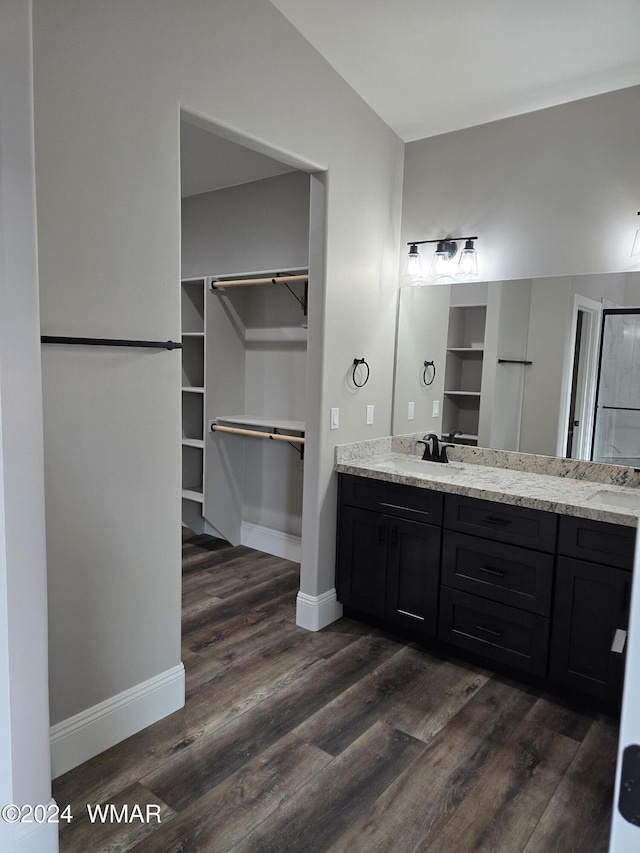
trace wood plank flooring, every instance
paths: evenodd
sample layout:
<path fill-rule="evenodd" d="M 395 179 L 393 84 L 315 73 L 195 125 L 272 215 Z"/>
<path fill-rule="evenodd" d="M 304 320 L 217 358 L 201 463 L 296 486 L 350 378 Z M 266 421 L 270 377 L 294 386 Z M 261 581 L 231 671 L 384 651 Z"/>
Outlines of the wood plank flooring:
<path fill-rule="evenodd" d="M 60 853 L 322 853 L 419 853 L 607 853 L 618 729 L 614 720 L 573 706 L 457 660 L 447 659 L 355 621 L 344 619 L 315 634 L 295 626 L 295 595 L 299 585 L 297 564 L 188 532 L 183 534 L 183 658 L 187 675 L 187 706 L 54 781 L 54 796 L 61 809 L 70 804 L 75 820 L 60 830 Z M 160 822 L 91 823 L 85 804 L 137 805 L 159 810 Z"/>

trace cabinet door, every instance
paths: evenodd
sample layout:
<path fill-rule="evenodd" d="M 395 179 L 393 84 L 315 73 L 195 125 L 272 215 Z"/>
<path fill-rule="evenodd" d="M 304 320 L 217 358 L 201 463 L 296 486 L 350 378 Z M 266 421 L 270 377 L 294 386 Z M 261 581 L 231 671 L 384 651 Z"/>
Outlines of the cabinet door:
<path fill-rule="evenodd" d="M 617 629 L 628 629 L 629 601 L 632 573 L 627 571 L 564 557 L 558 557 L 550 665 L 550 675 L 557 682 L 605 700 L 620 701 L 624 671 L 624 654 L 611 650 Z"/>
<path fill-rule="evenodd" d="M 383 617 L 385 609 L 387 531 L 387 519 L 385 515 L 367 510 L 343 506 L 340 511 L 337 568 L 337 597 L 345 605 L 375 616 Z"/>
<path fill-rule="evenodd" d="M 389 518 L 388 525 L 386 619 L 432 636 L 437 634 L 441 528 L 401 519 Z"/>

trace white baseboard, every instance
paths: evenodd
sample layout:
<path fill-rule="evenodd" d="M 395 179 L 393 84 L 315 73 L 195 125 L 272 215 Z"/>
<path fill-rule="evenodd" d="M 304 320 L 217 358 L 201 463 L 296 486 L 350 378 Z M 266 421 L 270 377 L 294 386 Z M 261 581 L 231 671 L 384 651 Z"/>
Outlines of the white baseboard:
<path fill-rule="evenodd" d="M 50 731 L 52 778 L 57 777 L 184 706 L 185 698 L 185 676 L 183 663 L 53 726 Z"/>
<path fill-rule="evenodd" d="M 59 824 L 53 823 L 35 823 L 29 824 L 16 824 L 14 830 L 14 847 L 15 853 L 58 853 L 59 848 L 58 839 Z M 56 808 L 55 800 L 51 800 L 47 807 L 47 813 L 53 813 L 49 807 Z"/>
<path fill-rule="evenodd" d="M 342 604 L 337 601 L 336 590 L 332 589 L 318 596 L 312 596 L 302 592 L 298 592 L 296 602 L 296 625 L 311 631 L 317 631 L 327 626 L 341 617 L 343 610 Z"/>
<path fill-rule="evenodd" d="M 243 521 L 241 525 L 241 544 L 269 554 L 299 563 L 301 559 L 301 537 L 293 535 L 252 523 Z"/>

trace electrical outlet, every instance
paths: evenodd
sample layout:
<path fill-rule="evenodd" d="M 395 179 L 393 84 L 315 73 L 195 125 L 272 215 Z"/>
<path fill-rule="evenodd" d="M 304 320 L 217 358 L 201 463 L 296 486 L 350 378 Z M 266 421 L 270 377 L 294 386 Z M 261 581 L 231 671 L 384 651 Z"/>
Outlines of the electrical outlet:
<path fill-rule="evenodd" d="M 414 419 L 415 411 L 415 403 L 413 402 L 409 402 L 408 405 L 408 413 L 407 417 L 409 421 Z"/>
<path fill-rule="evenodd" d="M 339 408 L 331 408 L 330 413 L 330 429 L 335 430 L 333 429 L 338 429 L 339 425 Z"/>
<path fill-rule="evenodd" d="M 374 420 L 374 405 L 366 405 L 366 424 L 369 425 L 373 424 Z"/>
<path fill-rule="evenodd" d="M 434 417 L 438 417 L 439 415 L 439 400 L 434 400 L 432 406 L 432 416 Z"/>

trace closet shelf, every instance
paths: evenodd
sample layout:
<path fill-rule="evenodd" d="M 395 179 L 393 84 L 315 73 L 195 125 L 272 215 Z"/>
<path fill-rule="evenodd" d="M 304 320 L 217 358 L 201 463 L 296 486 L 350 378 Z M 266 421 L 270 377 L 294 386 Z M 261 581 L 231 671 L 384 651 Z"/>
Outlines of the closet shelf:
<path fill-rule="evenodd" d="M 455 440 L 471 440 L 478 441 L 478 434 L 461 433 L 456 433 Z M 441 440 L 448 440 L 449 436 L 449 433 L 441 433 Z"/>
<path fill-rule="evenodd" d="M 205 333 L 203 332 L 205 331 L 192 331 L 186 332 L 186 331 L 181 333 L 182 338 L 187 337 L 204 338 Z"/>
<path fill-rule="evenodd" d="M 182 386 L 181 390 L 184 392 L 189 392 L 193 393 L 204 394 L 204 387 L 200 386 Z"/>
<path fill-rule="evenodd" d="M 195 489 L 186 489 L 182 488 L 182 499 L 188 500 L 202 504 L 204 500 L 203 492 Z"/>
<path fill-rule="evenodd" d="M 455 396 L 480 397 L 480 391 L 464 391 L 460 390 L 454 391 L 449 391 L 445 390 L 444 393 L 447 396 Z"/>
<path fill-rule="evenodd" d="M 200 439 L 196 439 L 182 438 L 182 446 L 186 446 L 195 448 L 204 449 L 204 440 Z"/>
<path fill-rule="evenodd" d="M 484 354 L 484 347 L 448 347 L 446 351 L 456 353 L 473 353 Z"/>
<path fill-rule="evenodd" d="M 473 309 L 480 308 L 487 308 L 487 302 L 483 303 L 469 303 L 450 305 L 450 310 L 466 309 L 473 308 Z"/>

